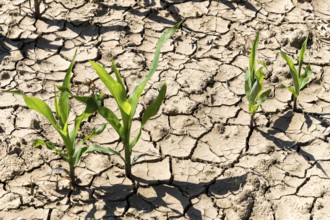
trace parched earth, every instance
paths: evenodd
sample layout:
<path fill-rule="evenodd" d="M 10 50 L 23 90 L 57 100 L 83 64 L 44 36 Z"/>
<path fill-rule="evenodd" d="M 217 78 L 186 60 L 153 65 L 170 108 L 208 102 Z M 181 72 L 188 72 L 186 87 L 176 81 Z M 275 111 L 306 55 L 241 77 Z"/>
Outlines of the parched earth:
<path fill-rule="evenodd" d="M 330 219 L 330 150 L 329 143 L 330 127 L 330 5 L 328 0 L 250 0 L 246 1 L 212 0 L 207 1 L 193 0 L 144 1 L 122 0 L 45 0 L 46 4 L 42 3 L 43 19 L 37 20 L 33 19 L 28 0 L 0 0 L 0 86 L 2 90 L 15 88 L 40 98 L 53 105 L 53 84 L 60 84 L 76 48 L 78 53 L 72 81 L 74 91 L 80 94 L 107 91 L 87 61 L 95 59 L 111 71 L 110 57 L 114 58 L 124 78 L 129 91 L 145 76 L 151 63 L 157 40 L 164 31 L 182 19 L 187 18 L 183 26 L 163 48 L 158 70 L 149 84 L 137 112 L 143 111 L 145 105 L 151 101 L 164 81 L 168 84 L 167 96 L 159 114 L 147 123 L 140 140 L 134 149 L 133 181 L 125 177 L 123 163 L 118 157 L 99 154 L 91 154 L 83 158 L 77 169 L 81 187 L 72 190 L 64 170 L 67 166 L 59 157 L 48 150 L 33 148 L 32 141 L 36 138 L 43 138 L 60 143 L 60 138 L 43 117 L 26 108 L 21 97 L 5 94 L 0 94 L 0 219 L 218 219 L 291 220 Z M 248 64 L 248 56 L 257 30 L 261 31 L 258 58 L 266 63 L 266 87 L 272 89 L 271 98 L 264 103 L 257 115 L 257 127 L 249 129 L 249 117 L 243 86 L 244 74 Z M 279 53 L 281 47 L 296 60 L 299 49 L 306 35 L 310 36 L 305 61 L 312 64 L 312 74 L 309 84 L 301 93 L 298 100 L 300 111 L 293 113 L 291 109 L 292 96 L 285 87 L 291 83 L 289 70 Z M 122 151 L 122 146 L 113 129 L 109 125 L 104 132 L 92 141 Z M 93 116 L 82 128 L 83 133 L 105 121 L 98 116 Z M 84 106 L 72 100 L 72 115 L 80 113 Z M 118 113 L 113 100 L 108 97 L 104 103 Z M 136 115 L 136 129 L 140 114 Z"/>

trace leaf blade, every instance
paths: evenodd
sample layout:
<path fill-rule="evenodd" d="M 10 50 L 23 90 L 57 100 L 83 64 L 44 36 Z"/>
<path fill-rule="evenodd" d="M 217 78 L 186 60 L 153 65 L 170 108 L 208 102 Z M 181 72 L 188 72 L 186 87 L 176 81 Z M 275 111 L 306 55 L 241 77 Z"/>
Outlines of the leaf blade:
<path fill-rule="evenodd" d="M 91 65 L 99 76 L 101 80 L 108 89 L 112 95 L 115 99 L 122 112 L 128 115 L 129 115 L 131 111 L 131 106 L 129 102 L 127 102 L 126 97 L 126 92 L 122 85 L 118 82 L 113 79 L 103 67 L 99 64 L 93 61 L 89 61 Z"/>
<path fill-rule="evenodd" d="M 26 104 L 28 108 L 34 110 L 44 116 L 52 125 L 57 131 L 61 131 L 62 134 L 62 132 L 57 123 L 50 108 L 45 102 L 38 98 L 32 97 L 31 97 L 24 95 L 23 97 Z"/>
<path fill-rule="evenodd" d="M 70 109 L 69 100 L 69 93 L 65 91 L 61 91 L 60 94 L 59 99 L 57 105 L 58 105 L 57 107 L 55 102 L 55 108 L 58 109 L 57 113 L 60 123 L 62 127 L 63 128 L 67 126 L 68 122 L 69 113 Z M 70 83 L 71 75 L 75 61 L 77 53 L 77 50 L 76 50 L 73 58 L 67 71 L 63 81 L 62 86 L 63 87 L 67 88 L 69 91 L 70 87 Z"/>
<path fill-rule="evenodd" d="M 287 63 L 289 67 L 290 71 L 293 81 L 294 86 L 295 94 L 298 94 L 299 92 L 300 85 L 300 81 L 297 70 L 296 69 L 291 58 L 289 56 L 288 57 L 286 53 L 281 50 L 280 52 L 282 57 Z"/>
<path fill-rule="evenodd" d="M 152 117 L 156 115 L 159 110 L 162 103 L 165 98 L 167 87 L 166 83 L 164 83 L 160 90 L 158 95 L 154 101 L 148 106 L 143 115 L 141 123 L 142 128 L 143 128 L 146 122 Z"/>
<path fill-rule="evenodd" d="M 298 66 L 298 74 L 300 78 L 301 75 L 301 71 L 303 63 L 304 56 L 307 45 L 308 40 L 308 36 L 307 36 L 302 45 L 301 49 L 299 53 Z"/>
<path fill-rule="evenodd" d="M 156 49 L 152 64 L 148 74 L 135 88 L 128 100 L 132 107 L 132 111 L 130 115 L 130 119 L 132 119 L 136 111 L 137 104 L 144 89 L 147 83 L 156 71 L 158 64 L 160 55 L 160 51 L 162 47 L 169 38 L 171 37 L 184 21 L 185 20 L 182 20 L 164 33 L 159 39 L 157 43 Z"/>

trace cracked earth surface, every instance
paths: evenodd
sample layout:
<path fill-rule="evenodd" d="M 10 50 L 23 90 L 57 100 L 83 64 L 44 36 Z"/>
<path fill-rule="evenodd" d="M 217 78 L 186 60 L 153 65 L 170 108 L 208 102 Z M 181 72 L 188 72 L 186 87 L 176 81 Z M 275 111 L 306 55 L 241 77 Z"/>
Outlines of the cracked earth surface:
<path fill-rule="evenodd" d="M 156 42 L 162 32 L 180 20 L 186 18 L 184 25 L 163 48 L 159 66 L 144 95 L 137 112 L 143 111 L 145 105 L 154 98 L 163 81 L 167 81 L 168 89 L 166 99 L 159 114 L 147 123 L 140 140 L 134 149 L 132 170 L 136 180 L 125 179 L 123 162 L 117 157 L 98 154 L 86 155 L 77 168 L 77 175 L 81 181 L 79 189 L 72 190 L 63 170 L 67 165 L 48 149 L 33 149 L 32 139 L 43 138 L 60 143 L 60 139 L 44 118 L 25 107 L 22 98 L 6 94 L 0 94 L 0 219 L 193 219 L 253 219 L 257 220 L 285 219 L 330 219 L 330 150 L 329 146 L 330 122 L 330 6 L 327 0 L 263 0 L 231 1 L 227 0 L 193 1 L 174 0 L 162 1 L 105 0 L 101 1 L 75 0 L 44 0 L 48 5 L 42 4 L 43 18 L 37 21 L 32 17 L 28 0 L 0 0 L 0 89 L 18 89 L 42 99 L 53 105 L 53 84 L 60 84 L 76 48 L 78 52 L 73 79 L 73 90 L 83 95 L 90 92 L 85 82 L 87 78 L 94 82 L 97 91 L 107 91 L 87 61 L 95 59 L 111 71 L 110 57 L 114 57 L 129 89 L 133 88 L 146 74 L 151 63 Z M 257 30 L 261 30 L 258 58 L 267 63 L 265 86 L 273 89 L 271 97 L 264 103 L 256 116 L 257 127 L 249 129 L 249 116 L 243 87 L 244 73 L 247 68 L 249 51 Z M 292 113 L 291 108 L 291 95 L 281 84 L 288 85 L 291 81 L 289 71 L 279 54 L 281 47 L 296 59 L 301 44 L 307 34 L 311 36 L 305 61 L 312 64 L 312 74 L 310 82 L 299 97 L 300 112 Z M 117 134 L 109 127 L 92 142 L 123 151 Z M 83 132 L 103 123 L 103 119 L 96 116 L 83 125 Z M 84 106 L 72 100 L 72 113 L 79 114 Z M 113 99 L 106 99 L 104 103 L 118 113 Z"/>

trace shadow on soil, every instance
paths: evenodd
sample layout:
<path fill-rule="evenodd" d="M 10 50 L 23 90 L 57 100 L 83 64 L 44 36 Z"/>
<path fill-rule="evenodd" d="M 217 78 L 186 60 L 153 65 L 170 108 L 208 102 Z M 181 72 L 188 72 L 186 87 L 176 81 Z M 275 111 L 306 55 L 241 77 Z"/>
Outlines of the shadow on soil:
<path fill-rule="evenodd" d="M 225 179 L 218 179 L 214 181 L 198 183 L 199 184 L 177 181 L 174 180 L 171 185 L 163 184 L 154 184 L 156 182 L 134 177 L 137 187 L 135 191 L 132 186 L 119 184 L 111 186 L 92 187 L 95 197 L 99 200 L 102 200 L 105 205 L 102 211 L 107 212 L 103 215 L 103 218 L 112 217 L 116 217 L 116 210 L 122 210 L 135 209 L 136 213 L 142 213 L 147 214 L 158 208 L 160 209 L 160 213 L 163 212 L 165 216 L 167 216 L 166 212 L 180 217 L 184 215 L 190 219 L 199 220 L 203 220 L 203 213 L 199 210 L 193 207 L 189 200 L 190 196 L 185 191 L 195 192 L 197 196 L 204 193 L 214 195 L 225 195 L 228 193 L 237 191 L 245 185 L 247 181 L 248 174 Z M 94 203 L 98 201 L 94 201 L 92 209 L 87 214 L 86 218 L 95 218 L 97 213 L 101 209 Z M 177 200 L 184 209 L 184 214 L 175 208 L 178 206 L 171 203 L 167 203 L 166 200 L 169 196 Z M 148 188 L 151 193 L 151 197 L 146 197 L 138 193 L 139 188 Z M 117 194 L 121 192 L 127 194 L 126 199 L 119 201 L 114 201 L 115 199 L 113 193 Z M 167 211 L 162 211 L 164 207 Z"/>
<path fill-rule="evenodd" d="M 167 10 L 174 21 L 161 16 L 158 9 L 150 8 L 147 10 L 136 9 L 130 6 L 125 7 L 114 4 L 115 5 L 107 5 L 102 0 L 98 0 L 99 9 L 95 13 L 95 17 L 107 16 L 110 10 L 115 10 L 130 13 L 137 16 L 146 17 L 154 22 L 171 25 L 171 26 L 183 19 L 175 5 L 179 3 L 163 1 L 161 3 L 162 10 Z M 115 31 L 119 32 L 123 31 L 127 35 L 131 34 L 129 25 L 123 25 L 103 26 L 99 24 L 88 21 L 73 20 L 69 21 L 62 19 L 50 19 L 43 17 L 40 20 L 44 22 L 49 27 L 56 27 L 60 31 L 70 30 L 78 36 L 72 38 L 82 37 L 80 38 L 98 36 L 101 26 L 103 33 Z M 65 51 L 66 48 L 62 46 L 54 45 L 54 40 L 45 39 L 41 34 L 35 38 L 21 38 L 19 33 L 19 36 L 13 39 L 11 39 L 6 36 L 0 34 L 0 64 L 5 57 L 9 57 L 11 53 L 11 48 L 18 48 L 25 58 L 28 50 L 39 48 L 40 49 L 48 50 Z M 236 10 L 237 8 L 236 4 L 243 6 L 247 9 L 256 12 L 258 11 L 253 5 L 246 1 L 242 1 L 235 4 L 228 0 L 219 0 L 219 2 L 225 5 L 232 10 Z M 144 0 L 145 7 L 155 6 L 156 2 L 153 0 Z M 189 0 L 193 2 L 202 2 L 207 0 Z M 62 39 L 58 36 L 58 40 Z M 31 15 L 28 15 L 31 19 Z"/>
<path fill-rule="evenodd" d="M 109 5 L 105 4 L 102 0 L 99 0 L 99 8 L 97 11 L 95 16 L 102 16 L 106 14 L 108 10 L 112 9 L 114 10 L 126 12 L 126 11 L 134 15 L 139 16 L 147 17 L 151 20 L 158 23 L 173 25 L 184 18 L 180 15 L 180 10 L 174 5 L 187 2 L 204 2 L 208 0 L 196 0 L 180 1 L 174 2 L 176 1 L 172 1 L 161 0 L 160 3 L 162 10 L 166 10 L 170 13 L 168 14 L 176 21 L 174 22 L 159 15 L 159 11 L 154 8 L 150 8 L 148 12 L 143 12 L 138 9 L 134 9 L 129 6 L 128 7 L 120 6 L 115 4 L 113 5 Z M 237 5 L 242 6 L 249 10 L 256 12 L 259 11 L 252 4 L 245 0 L 241 0 L 235 4 L 229 0 L 218 0 L 218 2 L 223 4 L 227 6 L 231 10 L 235 11 L 237 9 Z M 155 0 L 144 0 L 144 7 L 152 7 L 157 5 Z"/>
<path fill-rule="evenodd" d="M 109 33 L 114 31 L 119 32 L 123 32 L 127 35 L 131 34 L 129 26 L 125 25 L 100 26 L 92 23 L 88 21 L 82 22 L 78 20 L 74 20 L 69 22 L 63 19 L 57 20 L 51 20 L 46 18 L 41 19 L 48 28 L 55 28 L 58 32 L 65 31 L 69 31 L 73 33 L 69 37 L 70 39 L 80 37 L 83 39 L 87 37 L 97 37 L 100 33 L 103 34 Z M 60 50 L 61 51 L 65 51 L 70 49 L 64 47 L 64 45 L 60 45 L 53 43 L 63 38 L 58 36 L 54 39 L 50 40 L 44 37 L 51 33 L 44 33 L 34 38 L 21 38 L 19 35 L 17 38 L 11 39 L 5 36 L 0 34 L 0 63 L 5 57 L 10 56 L 12 50 L 18 49 L 22 54 L 25 59 L 29 50 L 42 49 L 46 51 L 53 50 L 57 51 L 58 54 Z M 98 44 L 102 42 L 94 41 Z"/>
<path fill-rule="evenodd" d="M 293 141 L 286 141 L 276 137 L 275 135 L 281 133 L 285 133 L 288 129 L 293 118 L 294 114 L 292 111 L 288 111 L 282 116 L 277 119 L 274 123 L 272 129 L 268 130 L 268 132 L 265 132 L 256 127 L 256 129 L 262 136 L 271 141 L 279 148 L 283 150 L 286 149 L 295 151 L 300 155 L 308 162 L 313 161 L 316 163 L 316 167 L 319 169 L 327 176 L 326 172 L 325 171 L 320 164 L 313 155 L 303 150 L 305 149 L 302 149 L 310 143 L 304 144 Z M 308 127 L 312 126 L 312 122 L 311 117 L 315 118 L 323 123 L 320 119 L 321 118 L 310 116 L 312 115 L 305 113 L 301 113 L 304 114 L 305 122 L 306 123 Z"/>

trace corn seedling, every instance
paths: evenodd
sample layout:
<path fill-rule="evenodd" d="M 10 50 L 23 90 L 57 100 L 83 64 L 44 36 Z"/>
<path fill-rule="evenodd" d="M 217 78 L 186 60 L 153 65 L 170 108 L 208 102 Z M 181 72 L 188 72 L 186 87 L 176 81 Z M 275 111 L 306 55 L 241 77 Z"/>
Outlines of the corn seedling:
<path fill-rule="evenodd" d="M 19 91 L 5 91 L 16 94 L 22 95 L 27 106 L 29 108 L 39 113 L 45 117 L 59 134 L 61 137 L 65 146 L 64 148 L 58 146 L 54 143 L 40 139 L 33 140 L 36 147 L 44 146 L 61 156 L 61 158 L 69 164 L 69 174 L 72 186 L 76 186 L 75 175 L 75 167 L 79 162 L 83 154 L 99 151 L 105 153 L 110 153 L 108 149 L 97 145 L 85 146 L 86 141 L 95 136 L 99 135 L 106 128 L 106 123 L 97 128 L 94 128 L 88 136 L 83 137 L 83 139 L 76 143 L 76 139 L 81 123 L 95 112 L 96 112 L 100 103 L 103 99 L 104 95 L 93 95 L 89 97 L 78 96 L 75 98 L 84 100 L 88 104 L 83 113 L 79 115 L 75 118 L 72 130 L 69 133 L 69 114 L 70 110 L 69 99 L 69 92 L 61 88 L 70 88 L 70 80 L 75 58 L 74 57 L 66 74 L 62 86 L 54 87 L 56 117 L 54 117 L 50 107 L 45 102 L 38 98 L 28 96 Z M 57 88 L 60 89 L 60 94 L 58 98 L 57 94 Z"/>
<path fill-rule="evenodd" d="M 259 107 L 268 97 L 271 91 L 270 89 L 264 92 L 263 91 L 264 89 L 263 82 L 262 82 L 265 76 L 262 67 L 256 70 L 256 53 L 259 41 L 259 33 L 257 33 L 255 40 L 253 44 L 249 59 L 249 65 L 248 69 L 245 74 L 245 92 L 247 99 L 249 103 L 249 111 L 251 115 L 250 123 L 250 127 L 252 130 L 254 123 L 254 116 Z M 265 64 L 261 62 L 258 62 L 264 66 L 265 66 Z"/>
<path fill-rule="evenodd" d="M 164 44 L 175 32 L 180 26 L 183 21 L 181 21 L 163 34 L 158 41 L 152 65 L 147 76 L 137 85 L 128 98 L 128 95 L 123 80 L 113 60 L 112 61 L 112 68 L 115 74 L 116 80 L 98 63 L 91 61 L 89 62 L 99 76 L 114 98 L 119 108 L 121 115 L 121 121 L 109 108 L 101 106 L 98 107 L 98 112 L 115 130 L 118 134 L 124 146 L 124 157 L 121 156 L 119 152 L 112 150 L 114 153 L 122 158 L 125 164 L 125 172 L 127 177 L 131 178 L 131 156 L 132 150 L 140 138 L 142 130 L 146 122 L 152 117 L 156 115 L 165 97 L 166 91 L 166 84 L 164 83 L 160 90 L 158 95 L 152 103 L 145 109 L 141 122 L 141 126 L 136 136 L 132 139 L 130 138 L 131 134 L 131 129 L 133 118 L 136 112 L 136 109 L 142 93 L 146 85 L 157 69 L 161 48 Z"/>
<path fill-rule="evenodd" d="M 308 83 L 311 72 L 311 68 L 309 63 L 305 69 L 304 73 L 302 73 L 302 68 L 305 50 L 306 50 L 308 40 L 307 36 L 305 40 L 303 43 L 299 54 L 298 63 L 298 71 L 296 68 L 292 60 L 286 53 L 281 50 L 280 52 L 282 57 L 287 63 L 289 67 L 292 79 L 293 79 L 293 86 L 288 87 L 288 89 L 293 95 L 293 111 L 296 111 L 297 107 L 297 101 L 299 94 L 299 93 L 306 85 Z"/>

